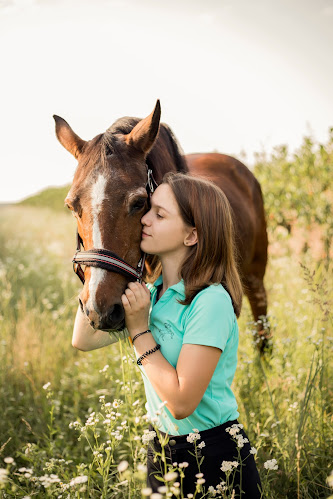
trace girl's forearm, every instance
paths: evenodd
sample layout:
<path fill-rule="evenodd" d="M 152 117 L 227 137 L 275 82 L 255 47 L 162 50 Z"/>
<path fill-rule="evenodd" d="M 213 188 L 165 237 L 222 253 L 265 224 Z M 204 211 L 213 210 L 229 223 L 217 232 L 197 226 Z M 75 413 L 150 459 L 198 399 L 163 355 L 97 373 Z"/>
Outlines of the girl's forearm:
<path fill-rule="evenodd" d="M 155 391 L 162 401 L 167 401 L 166 406 L 175 419 L 183 419 L 183 410 L 177 371 L 165 358 L 159 350 L 149 355 L 142 361 L 142 365 L 147 376 Z M 138 356 L 155 347 L 156 343 L 151 333 L 147 333 L 139 337 L 135 341 L 135 346 Z"/>
<path fill-rule="evenodd" d="M 118 340 L 116 335 L 111 336 L 107 331 L 97 330 L 93 329 L 89 324 L 87 320 L 82 312 L 80 307 L 78 307 L 74 325 L 72 340 L 72 345 L 76 348 L 83 351 L 88 351 L 100 348 L 114 343 Z"/>

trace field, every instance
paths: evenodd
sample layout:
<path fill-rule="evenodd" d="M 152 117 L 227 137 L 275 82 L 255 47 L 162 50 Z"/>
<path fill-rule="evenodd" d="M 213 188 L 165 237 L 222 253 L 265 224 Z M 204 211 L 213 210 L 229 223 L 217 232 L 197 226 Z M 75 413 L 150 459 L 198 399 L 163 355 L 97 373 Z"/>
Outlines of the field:
<path fill-rule="evenodd" d="M 75 221 L 65 211 L 26 204 L 0 208 L 0 331 L 0 408 L 0 497 L 119 498 L 139 498 L 150 494 L 146 489 L 146 453 L 148 436 L 143 385 L 129 342 L 123 339 L 104 349 L 86 353 L 77 351 L 70 344 L 80 282 L 70 266 L 75 247 Z M 277 193 L 275 198 L 267 196 L 267 210 L 270 223 L 270 256 L 265 281 L 269 302 L 269 319 L 273 336 L 272 353 L 262 360 L 253 345 L 254 325 L 246 299 L 239 322 L 240 336 L 239 361 L 233 388 L 239 403 L 240 420 L 257 452 L 255 456 L 264 489 L 263 498 L 328 498 L 331 493 L 333 461 L 333 400 L 332 261 L 330 253 L 331 222 L 324 208 L 327 198 L 316 196 L 303 217 L 299 215 L 295 224 L 295 213 L 300 213 L 296 205 L 281 206 L 269 200 L 283 202 Z M 168 474 L 160 493 L 151 498 L 182 496 L 179 485 Z M 227 490 L 219 494 L 207 491 L 199 479 L 195 497 L 233 497 Z M 256 173 L 263 186 L 273 191 L 263 176 L 264 162 L 262 157 Z M 311 228 L 317 236 L 316 246 L 306 236 Z M 302 231 L 306 241 L 298 245 L 297 231 Z M 308 172 L 306 189 L 314 183 Z M 270 160 L 281 166 L 281 155 Z M 328 144 L 325 151 L 332 154 Z M 277 183 L 275 169 L 274 188 Z"/>

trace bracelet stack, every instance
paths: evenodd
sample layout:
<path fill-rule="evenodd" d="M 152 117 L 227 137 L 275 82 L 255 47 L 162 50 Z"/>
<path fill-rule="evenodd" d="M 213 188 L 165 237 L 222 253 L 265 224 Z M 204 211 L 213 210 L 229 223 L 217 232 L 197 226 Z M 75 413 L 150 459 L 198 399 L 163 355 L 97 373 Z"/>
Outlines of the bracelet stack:
<path fill-rule="evenodd" d="M 153 353 L 161 348 L 161 345 L 159 344 L 157 344 L 154 348 L 149 350 L 139 357 L 137 361 L 137 365 L 141 366 L 142 364 L 142 360 L 152 353 Z"/>

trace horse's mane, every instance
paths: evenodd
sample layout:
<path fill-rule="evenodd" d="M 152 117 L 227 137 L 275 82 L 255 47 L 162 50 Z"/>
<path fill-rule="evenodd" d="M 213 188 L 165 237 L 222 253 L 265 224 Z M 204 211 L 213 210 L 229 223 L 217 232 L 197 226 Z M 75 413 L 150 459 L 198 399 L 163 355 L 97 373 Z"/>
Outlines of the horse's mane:
<path fill-rule="evenodd" d="M 129 133 L 140 120 L 139 118 L 129 117 L 124 117 L 117 120 L 114 124 L 109 127 L 103 135 L 102 148 L 102 154 L 105 158 L 106 154 L 115 153 L 121 156 L 121 148 L 117 139 L 117 134 L 121 134 L 125 135 Z M 161 122 L 157 141 L 162 141 L 168 152 L 173 160 L 177 171 L 184 173 L 188 172 L 188 168 L 186 162 L 183 152 L 177 140 L 168 125 Z M 148 166 L 153 167 L 158 160 L 158 151 L 157 151 L 156 142 L 152 149 L 149 153 L 146 159 Z"/>

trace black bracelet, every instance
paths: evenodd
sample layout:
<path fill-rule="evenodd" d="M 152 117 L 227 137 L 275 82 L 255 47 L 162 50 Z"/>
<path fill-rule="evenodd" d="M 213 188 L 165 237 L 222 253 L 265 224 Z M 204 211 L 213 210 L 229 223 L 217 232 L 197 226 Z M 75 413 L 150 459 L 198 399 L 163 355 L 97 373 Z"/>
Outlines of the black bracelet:
<path fill-rule="evenodd" d="M 159 344 L 157 344 L 154 348 L 146 352 L 138 358 L 137 363 L 137 365 L 141 366 L 142 364 L 142 360 L 148 356 L 149 354 L 153 353 L 161 348 L 161 345 Z"/>
<path fill-rule="evenodd" d="M 151 330 L 149 329 L 145 331 L 140 333 L 136 334 L 132 340 L 132 344 L 134 343 L 135 339 L 142 335 L 146 333 L 151 332 Z"/>

